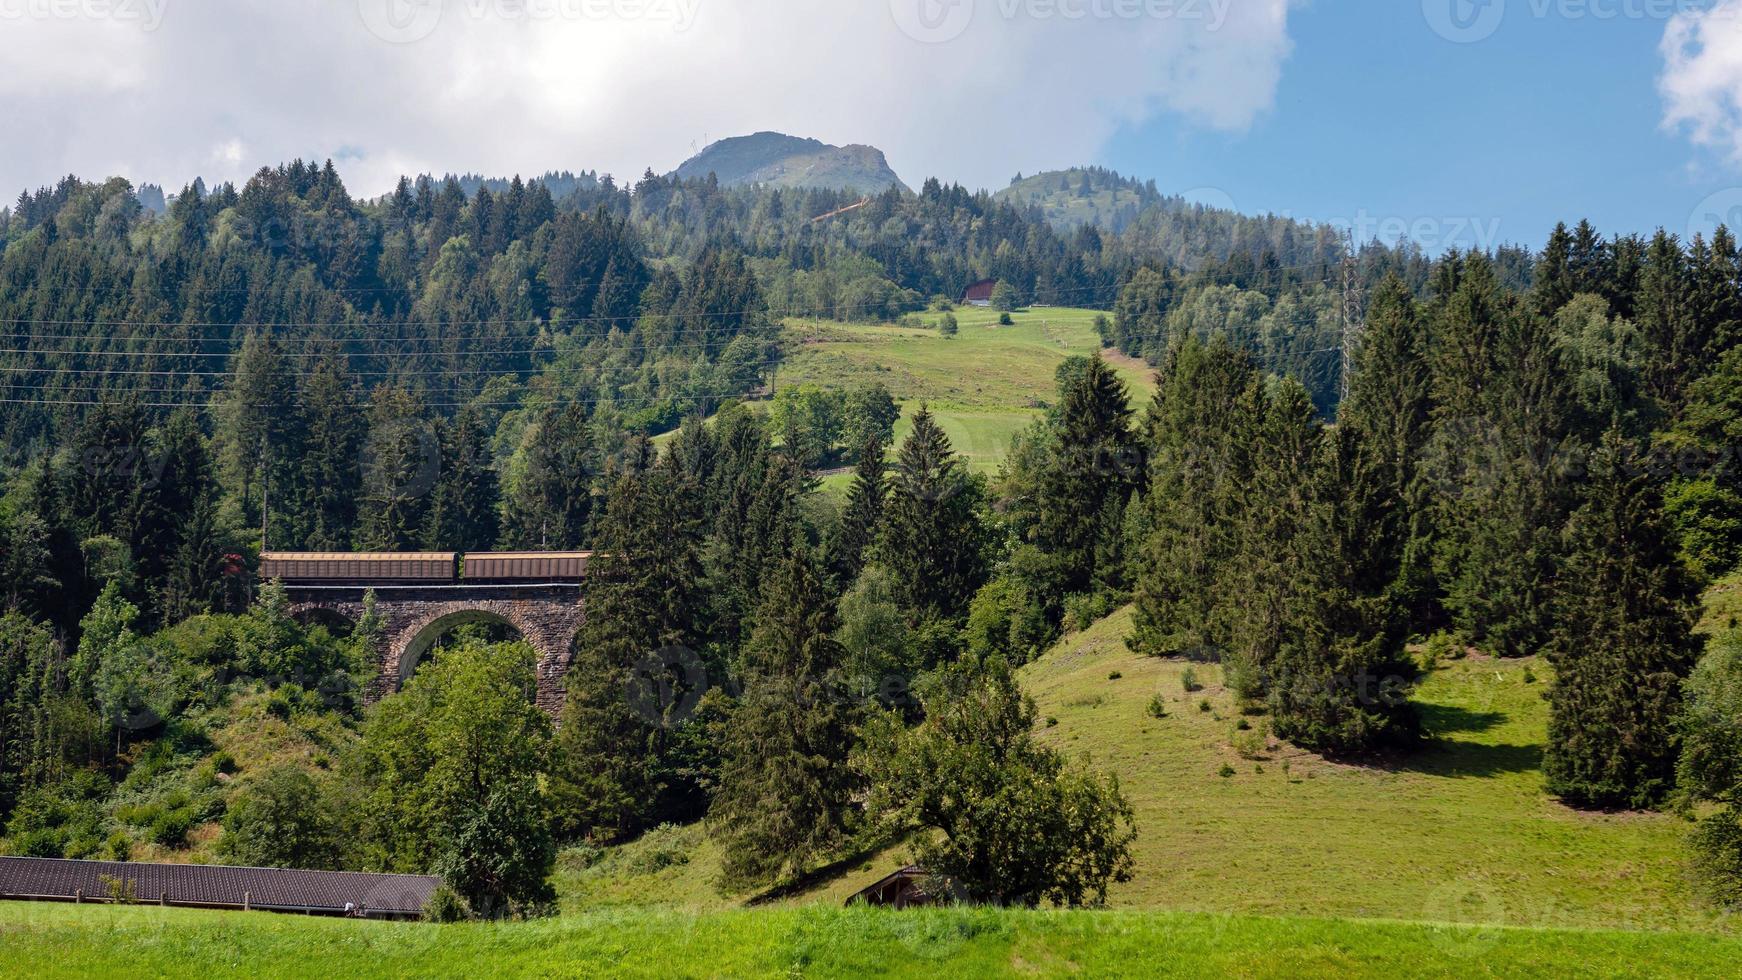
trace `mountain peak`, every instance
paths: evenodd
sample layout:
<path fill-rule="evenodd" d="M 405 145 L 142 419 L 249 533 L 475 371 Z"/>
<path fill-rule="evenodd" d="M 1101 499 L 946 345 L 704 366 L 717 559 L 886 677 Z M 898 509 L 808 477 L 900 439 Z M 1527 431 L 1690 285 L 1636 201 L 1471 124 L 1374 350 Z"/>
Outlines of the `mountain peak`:
<path fill-rule="evenodd" d="M 881 150 L 867 145 L 834 146 L 817 140 L 768 131 L 716 141 L 680 166 L 672 175 L 682 179 L 700 179 L 712 172 L 724 186 L 768 186 L 790 188 L 852 189 L 875 194 L 891 187 L 908 188 L 889 166 Z"/>

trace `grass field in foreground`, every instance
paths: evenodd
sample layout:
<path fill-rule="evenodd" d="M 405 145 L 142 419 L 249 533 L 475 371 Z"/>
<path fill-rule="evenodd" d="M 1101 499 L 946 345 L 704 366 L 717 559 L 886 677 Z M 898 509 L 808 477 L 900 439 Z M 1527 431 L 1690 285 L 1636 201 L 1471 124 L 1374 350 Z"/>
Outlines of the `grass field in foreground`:
<path fill-rule="evenodd" d="M 0 975 L 11 977 L 171 976 L 334 977 L 464 976 L 651 977 L 1085 975 L 1089 976 L 1410 977 L 1715 976 L 1742 959 L 1742 940 L 1711 935 L 1537 930 L 1154 912 L 1037 912 L 961 909 L 894 911 L 813 907 L 701 913 L 649 910 L 592 913 L 530 923 L 440 926 L 153 908 L 0 903 Z"/>
<path fill-rule="evenodd" d="M 838 389 L 880 380 L 903 406 L 903 418 L 896 431 L 897 445 L 906 433 L 909 418 L 921 402 L 928 403 L 954 446 L 977 471 L 994 472 L 1006 453 L 1012 436 L 1042 413 L 1044 405 L 1056 396 L 1056 368 L 1069 356 L 1085 356 L 1102 349 L 1093 326 L 1095 310 L 1038 307 L 1013 313 L 1014 326 L 998 327 L 996 311 L 972 307 L 956 309 L 959 334 L 948 338 L 931 329 L 800 320 L 787 321 L 787 354 L 775 380 L 777 389 L 810 383 Z M 1154 391 L 1153 374 L 1146 365 L 1113 354 L 1110 358 L 1131 391 L 1133 407 L 1141 411 Z M 942 314 L 926 315 L 933 322 Z"/>

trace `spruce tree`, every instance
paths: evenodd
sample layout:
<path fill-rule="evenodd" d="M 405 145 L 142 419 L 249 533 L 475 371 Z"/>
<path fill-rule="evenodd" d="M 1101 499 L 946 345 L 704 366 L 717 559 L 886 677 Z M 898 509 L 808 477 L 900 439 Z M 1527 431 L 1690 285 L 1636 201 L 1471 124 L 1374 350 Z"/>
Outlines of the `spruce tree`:
<path fill-rule="evenodd" d="M 874 434 L 860 447 L 853 481 L 849 487 L 838 525 L 834 528 L 826 547 L 827 569 L 836 591 L 843 591 L 855 581 L 864 567 L 866 554 L 874 543 L 879 532 L 888 492 L 884 443 Z"/>
<path fill-rule="evenodd" d="M 988 571 L 986 534 L 979 514 L 982 492 L 928 408 L 921 406 L 895 463 L 883 528 L 877 548 L 877 560 L 890 571 L 904 607 L 917 618 L 957 622 L 965 615 L 968 603 L 985 580 Z"/>
<path fill-rule="evenodd" d="M 369 413 L 369 431 L 363 457 L 358 546 L 366 551 L 412 551 L 418 546 L 429 503 L 440 469 L 439 445 L 419 400 L 405 388 L 382 386 L 373 393 Z"/>
<path fill-rule="evenodd" d="M 1363 451 L 1357 429 L 1342 426 L 1320 442 L 1319 456 L 1309 478 L 1309 501 L 1300 531 L 1290 545 L 1297 558 L 1298 580 L 1290 595 L 1271 672 L 1268 696 L 1276 733 L 1300 746 L 1334 756 L 1360 755 L 1382 748 L 1408 746 L 1419 735 L 1419 717 L 1408 695 L 1418 673 L 1405 648 L 1410 626 L 1405 594 L 1397 589 L 1398 555 L 1393 544 L 1375 543 L 1369 519 L 1390 509 L 1387 482 L 1362 471 L 1374 456 Z"/>
<path fill-rule="evenodd" d="M 848 699 L 843 667 L 844 651 L 832 636 L 836 623 L 823 576 L 804 547 L 795 548 L 768 578 L 756 616 L 756 628 L 741 654 L 743 693 L 728 722 L 720 793 L 709 813 L 723 832 L 725 882 L 732 887 L 759 885 L 803 874 L 846 843 L 856 781 L 847 764 L 859 712 Z"/>
<path fill-rule="evenodd" d="M 1053 426 L 1057 432 L 1053 447 L 1040 472 L 1036 489 L 1034 542 L 1062 561 L 1062 589 L 1068 594 L 1089 592 L 1099 583 L 1117 586 L 1122 581 L 1122 570 L 1098 567 L 1097 557 L 1118 534 L 1126 503 L 1134 489 L 1140 468 L 1125 385 L 1099 355 L 1089 358 L 1083 370 L 1061 379 L 1061 400 Z"/>
<path fill-rule="evenodd" d="M 436 485 L 425 537 L 427 546 L 438 551 L 477 551 L 492 547 L 500 535 L 497 481 L 488 442 L 489 435 L 477 410 L 467 405 L 442 428 L 442 469 Z"/>
<path fill-rule="evenodd" d="M 1696 662 L 1700 642 L 1691 634 L 1698 615 L 1698 586 L 1684 569 L 1661 513 L 1661 493 L 1643 467 L 1640 451 L 1614 430 L 1591 452 L 1583 504 L 1567 523 L 1566 548 L 1554 610 L 1556 626 L 1547 653 L 1556 675 L 1548 696 L 1551 714 L 1544 770 L 1548 790 L 1573 805 L 1603 808 L 1649 806 L 1660 802 L 1674 785 L 1682 685 Z"/>
<path fill-rule="evenodd" d="M 299 467 L 299 512 L 294 540 L 309 550 L 349 550 L 357 528 L 367 423 L 354 380 L 341 360 L 324 358 L 302 383 L 300 392 L 308 433 L 307 448 L 301 457 Z"/>
<path fill-rule="evenodd" d="M 670 764 L 683 727 L 697 723 L 685 713 L 695 707 L 709 674 L 701 629 L 705 614 L 698 522 L 666 467 L 646 472 L 621 476 L 612 486 L 597 530 L 598 551 L 582 589 L 588 615 L 575 643 L 562 722 L 551 767 L 551 794 L 560 832 L 565 836 L 630 834 L 654 820 L 692 818 L 706 788 L 707 773 Z"/>
<path fill-rule="evenodd" d="M 240 500 L 242 521 L 246 527 L 258 527 L 267 493 L 287 500 L 294 485 L 292 462 L 301 458 L 304 434 L 294 377 L 269 333 L 250 333 L 233 361 L 232 374 L 219 406 L 220 422 L 218 430 L 231 483 Z"/>
<path fill-rule="evenodd" d="M 1278 647 L 1290 609 L 1309 572 L 1312 557 L 1299 554 L 1298 540 L 1307 517 L 1309 493 L 1323 431 L 1308 393 L 1297 381 L 1274 379 L 1266 384 L 1260 400 L 1250 446 L 1250 473 L 1231 493 L 1229 517 L 1235 556 L 1216 578 L 1215 593 L 1219 598 L 1214 620 L 1216 634 L 1228 640 L 1221 657 L 1230 688 L 1240 697 L 1256 701 L 1262 697 L 1274 668 Z"/>
<path fill-rule="evenodd" d="M 522 468 L 508 507 L 506 534 L 512 546 L 557 551 L 579 547 L 586 539 L 586 526 L 592 508 L 591 487 L 595 463 L 591 425 L 578 401 L 561 408 L 548 408 L 540 415 L 522 450 Z"/>
<path fill-rule="evenodd" d="M 1466 277 L 1442 311 L 1436 358 L 1434 432 L 1429 451 L 1429 474 L 1437 483 L 1435 571 L 1451 621 L 1469 642 L 1503 656 L 1529 655 L 1541 648 L 1553 623 L 1549 607 L 1560 544 L 1558 532 L 1571 506 L 1568 462 L 1576 456 L 1577 445 L 1569 437 L 1570 402 L 1554 332 L 1547 320 L 1513 300 L 1499 298 L 1488 262 L 1477 255 L 1465 260 Z"/>
<path fill-rule="evenodd" d="M 1645 248 L 1635 321 L 1647 348 L 1645 379 L 1648 393 L 1672 416 L 1679 415 L 1688 383 L 1697 377 L 1701 366 L 1707 362 L 1715 324 L 1701 315 L 1690 259 L 1678 240 L 1660 229 Z"/>
<path fill-rule="evenodd" d="M 1357 457 L 1347 477 L 1353 482 L 1354 520 L 1362 529 L 1359 587 L 1366 592 L 1386 592 L 1412 622 L 1429 622 L 1433 611 L 1431 489 L 1422 467 L 1432 436 L 1432 377 L 1426 362 L 1427 332 L 1407 285 L 1392 275 L 1381 284 L 1370 303 L 1347 398 L 1339 408 L 1338 424 L 1353 433 Z"/>
<path fill-rule="evenodd" d="M 1238 493 L 1251 471 L 1250 449 L 1262 399 L 1262 382 L 1251 359 L 1218 336 L 1207 345 L 1187 337 L 1169 355 L 1145 423 L 1145 447 L 1150 463 L 1150 486 L 1145 498 L 1147 512 L 1138 523 L 1146 538 L 1133 544 L 1134 631 L 1128 642 L 1132 649 L 1155 655 L 1216 656 L 1229 642 L 1219 628 L 1218 604 L 1227 598 L 1220 589 L 1238 553 L 1237 524 L 1230 520 Z"/>

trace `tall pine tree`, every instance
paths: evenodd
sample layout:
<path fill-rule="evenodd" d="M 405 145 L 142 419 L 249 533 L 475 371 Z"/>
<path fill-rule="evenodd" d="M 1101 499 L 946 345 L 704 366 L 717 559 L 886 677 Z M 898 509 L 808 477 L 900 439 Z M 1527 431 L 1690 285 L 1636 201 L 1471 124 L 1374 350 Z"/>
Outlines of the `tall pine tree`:
<path fill-rule="evenodd" d="M 804 873 L 838 850 L 848 839 L 856 781 L 847 764 L 859 712 L 846 696 L 843 649 L 832 636 L 835 626 L 832 603 L 822 576 L 806 548 L 794 548 L 766 582 L 754 632 L 741 655 L 744 691 L 728 722 L 720 793 L 710 813 L 723 832 L 725 882 L 738 887 L 764 884 Z"/>
<path fill-rule="evenodd" d="M 1700 643 L 1691 633 L 1698 614 L 1698 586 L 1685 571 L 1661 514 L 1662 498 L 1637 449 L 1613 430 L 1591 454 L 1584 503 L 1566 525 L 1566 555 L 1554 609 L 1556 625 L 1547 654 L 1557 674 L 1548 695 L 1551 713 L 1544 770 L 1548 791 L 1575 805 L 1604 808 L 1650 806 L 1662 800 L 1674 784 L 1682 685 L 1696 662 Z"/>

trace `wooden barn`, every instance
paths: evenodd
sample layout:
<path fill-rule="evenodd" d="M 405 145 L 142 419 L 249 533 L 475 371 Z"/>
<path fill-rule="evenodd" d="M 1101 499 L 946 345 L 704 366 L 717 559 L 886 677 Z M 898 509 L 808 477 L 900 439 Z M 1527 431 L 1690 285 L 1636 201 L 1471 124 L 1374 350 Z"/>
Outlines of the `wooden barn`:
<path fill-rule="evenodd" d="M 931 874 L 917 866 L 909 865 L 893 872 L 856 893 L 846 901 L 849 906 L 861 902 L 867 905 L 899 909 L 954 902 L 960 898 L 949 880 Z"/>
<path fill-rule="evenodd" d="M 969 305 L 983 307 L 990 307 L 993 290 L 996 285 L 996 280 L 986 279 L 977 282 L 967 287 L 960 301 L 962 305 Z"/>

